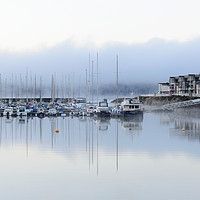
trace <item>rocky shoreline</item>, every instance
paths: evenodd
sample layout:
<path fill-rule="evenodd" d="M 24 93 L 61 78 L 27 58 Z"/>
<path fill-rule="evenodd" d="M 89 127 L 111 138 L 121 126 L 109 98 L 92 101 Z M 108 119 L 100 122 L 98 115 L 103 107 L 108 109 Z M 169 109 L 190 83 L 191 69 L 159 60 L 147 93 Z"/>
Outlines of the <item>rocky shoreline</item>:
<path fill-rule="evenodd" d="M 199 97 L 185 96 L 178 96 L 173 95 L 169 96 L 139 96 L 139 100 L 141 101 L 143 105 L 154 106 L 161 106 L 167 104 L 175 103 L 178 102 L 191 100 L 195 99 L 199 99 Z"/>

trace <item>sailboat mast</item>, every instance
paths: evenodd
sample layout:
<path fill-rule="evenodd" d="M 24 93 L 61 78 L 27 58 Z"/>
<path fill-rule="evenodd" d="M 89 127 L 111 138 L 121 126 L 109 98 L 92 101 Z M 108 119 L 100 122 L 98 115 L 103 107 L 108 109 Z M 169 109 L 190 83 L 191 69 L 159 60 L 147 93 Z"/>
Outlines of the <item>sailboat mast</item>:
<path fill-rule="evenodd" d="M 40 104 L 42 101 L 42 76 L 40 76 Z"/>
<path fill-rule="evenodd" d="M 118 104 L 118 54 L 116 57 L 116 104 Z"/>
<path fill-rule="evenodd" d="M 35 87 L 34 90 L 35 88 L 34 94 L 35 92 L 34 96 L 36 100 L 36 73 L 35 75 Z"/>
<path fill-rule="evenodd" d="M 68 73 L 68 102 L 69 104 L 70 96 L 70 73 Z"/>
<path fill-rule="evenodd" d="M 80 92 L 81 94 L 81 88 L 80 90 L 81 86 L 81 75 L 79 75 L 79 97 L 81 96 Z"/>
<path fill-rule="evenodd" d="M 33 92 L 32 88 L 33 90 L 32 83 L 32 72 L 31 70 L 30 77 L 31 86 L 30 91 L 30 101 L 32 101 L 32 90 Z"/>
<path fill-rule="evenodd" d="M 26 69 L 26 102 L 28 102 L 28 69 Z"/>
<path fill-rule="evenodd" d="M 2 85 L 1 76 L 1 72 L 0 75 L 0 93 L 1 103 L 2 101 Z"/>
<path fill-rule="evenodd" d="M 13 74 L 12 72 L 12 76 L 11 89 L 11 97 L 13 101 L 13 90 L 14 92 L 13 88 L 14 84 L 13 83 Z"/>
<path fill-rule="evenodd" d="M 22 100 L 22 78 L 20 73 L 20 103 Z"/>
<path fill-rule="evenodd" d="M 51 84 L 51 98 L 53 103 L 54 101 L 53 95 L 54 97 L 53 93 L 54 83 L 52 82 L 54 82 L 53 78 L 53 74 L 52 73 Z"/>
<path fill-rule="evenodd" d="M 90 102 L 90 53 L 89 56 L 89 78 L 88 82 L 89 88 L 89 104 Z"/>
<path fill-rule="evenodd" d="M 4 94 L 5 98 L 9 97 L 7 95 L 7 78 L 5 78 L 5 87 Z"/>
<path fill-rule="evenodd" d="M 74 71 L 72 74 L 72 96 L 74 100 Z"/>
<path fill-rule="evenodd" d="M 53 76 L 53 80 L 52 84 L 53 82 L 52 94 L 52 98 L 53 102 L 55 102 L 56 94 L 56 87 L 55 89 L 56 85 L 56 74 L 54 71 L 52 78 Z"/>
<path fill-rule="evenodd" d="M 65 92 L 65 96 L 63 97 L 65 97 L 65 101 L 66 101 L 67 93 L 67 75 L 65 73 L 65 82 L 64 86 L 65 90 L 64 88 Z"/>
<path fill-rule="evenodd" d="M 92 63 L 92 105 L 93 103 L 93 98 L 94 88 L 93 84 L 94 86 L 93 81 L 93 60 Z"/>
<path fill-rule="evenodd" d="M 18 92 L 18 85 L 17 76 L 15 74 L 15 92 L 16 90 L 15 94 L 15 98 L 19 99 L 18 98 L 18 95 L 19 97 Z"/>
<path fill-rule="evenodd" d="M 98 88 L 98 51 L 97 54 L 97 104 L 98 102 L 98 97 L 99 93 Z"/>
<path fill-rule="evenodd" d="M 86 90 L 85 88 L 86 96 L 86 104 L 87 102 L 88 91 L 87 80 L 88 82 L 87 77 L 87 68 L 86 71 Z"/>
<path fill-rule="evenodd" d="M 64 75 L 62 75 L 62 97 L 60 98 L 64 99 Z"/>

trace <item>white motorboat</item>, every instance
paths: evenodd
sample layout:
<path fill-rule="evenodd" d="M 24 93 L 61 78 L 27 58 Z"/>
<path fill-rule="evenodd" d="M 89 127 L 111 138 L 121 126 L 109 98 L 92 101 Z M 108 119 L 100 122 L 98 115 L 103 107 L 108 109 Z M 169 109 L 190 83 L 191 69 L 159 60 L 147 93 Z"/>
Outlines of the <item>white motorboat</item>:
<path fill-rule="evenodd" d="M 124 99 L 121 103 L 121 104 L 110 110 L 112 116 L 129 116 L 137 114 L 142 114 L 143 112 L 141 106 L 142 106 L 141 102 L 137 99 L 133 98 L 124 98 Z"/>
<path fill-rule="evenodd" d="M 110 115 L 108 104 L 107 100 L 105 98 L 104 101 L 98 102 L 98 106 L 97 104 L 95 111 L 94 109 L 94 115 L 101 117 L 109 117 Z"/>
<path fill-rule="evenodd" d="M 8 117 L 12 115 L 13 111 L 13 107 L 8 107 L 4 109 L 3 116 L 7 116 Z"/>
<path fill-rule="evenodd" d="M 87 108 L 87 116 L 90 116 L 94 114 L 95 106 L 91 105 L 90 104 Z"/>
<path fill-rule="evenodd" d="M 45 112 L 43 108 L 41 106 L 39 109 L 38 107 L 37 113 L 37 117 L 41 118 L 45 117 Z"/>
<path fill-rule="evenodd" d="M 25 106 L 19 106 L 17 113 L 18 116 L 27 116 L 27 111 Z"/>
<path fill-rule="evenodd" d="M 57 110 L 54 108 L 52 108 L 48 110 L 47 115 L 50 116 L 57 116 Z"/>

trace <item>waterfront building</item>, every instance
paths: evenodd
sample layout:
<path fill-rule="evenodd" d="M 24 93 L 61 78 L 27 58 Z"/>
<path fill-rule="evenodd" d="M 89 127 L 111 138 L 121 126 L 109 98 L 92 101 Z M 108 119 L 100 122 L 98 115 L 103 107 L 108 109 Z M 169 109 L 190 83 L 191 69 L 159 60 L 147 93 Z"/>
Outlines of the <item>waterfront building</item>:
<path fill-rule="evenodd" d="M 166 83 L 160 83 L 158 84 L 159 88 L 159 92 L 157 93 L 162 94 L 169 94 L 170 92 L 170 87 L 168 82 Z"/>
<path fill-rule="evenodd" d="M 200 74 L 189 74 L 187 75 L 173 76 L 169 78 L 169 82 L 163 83 L 159 83 L 158 85 L 159 89 L 158 94 L 162 94 L 177 95 L 196 96 L 200 95 Z"/>

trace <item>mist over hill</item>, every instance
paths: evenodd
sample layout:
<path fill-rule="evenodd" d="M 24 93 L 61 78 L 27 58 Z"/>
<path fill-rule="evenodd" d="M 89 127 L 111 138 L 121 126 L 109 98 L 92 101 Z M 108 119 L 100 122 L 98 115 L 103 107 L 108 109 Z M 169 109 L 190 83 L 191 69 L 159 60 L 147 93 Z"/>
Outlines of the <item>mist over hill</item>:
<path fill-rule="evenodd" d="M 133 95 L 149 94 L 153 94 L 158 92 L 158 88 L 157 84 L 138 83 L 132 83 L 128 84 L 124 83 L 120 83 L 118 86 L 118 94 L 121 96 L 130 96 L 131 93 L 135 94 Z M 112 84 L 105 84 L 100 87 L 99 92 L 102 95 L 115 95 L 116 93 L 116 85 Z"/>
<path fill-rule="evenodd" d="M 110 84 L 116 82 L 116 55 L 119 55 L 119 83 L 152 83 L 156 84 L 159 82 L 168 81 L 169 77 L 184 74 L 195 73 L 199 73 L 200 55 L 199 57 L 200 41 L 200 37 L 190 41 L 181 43 L 174 41 L 167 41 L 156 38 L 142 44 L 133 44 L 113 43 L 107 44 L 98 49 L 94 48 L 89 45 L 81 46 L 77 46 L 71 41 L 66 41 L 49 48 L 43 49 L 37 52 L 28 52 L 20 53 L 0 51 L 0 62 L 2 78 L 7 78 L 8 83 L 12 73 L 19 78 L 20 74 L 24 77 L 28 69 L 28 74 L 37 75 L 37 80 L 42 75 L 43 84 L 48 86 L 51 81 L 51 77 L 55 72 L 57 80 L 62 80 L 63 75 L 68 77 L 68 73 L 71 80 L 74 75 L 74 84 L 79 84 L 79 80 L 81 76 L 81 84 L 85 83 L 86 68 L 89 77 L 89 70 L 90 72 L 90 78 L 92 71 L 92 62 L 93 60 L 94 74 L 94 80 L 96 76 L 97 60 L 97 51 L 99 56 L 99 69 L 98 73 L 99 77 L 99 84 Z M 89 53 L 90 55 L 90 71 L 89 68 Z"/>

